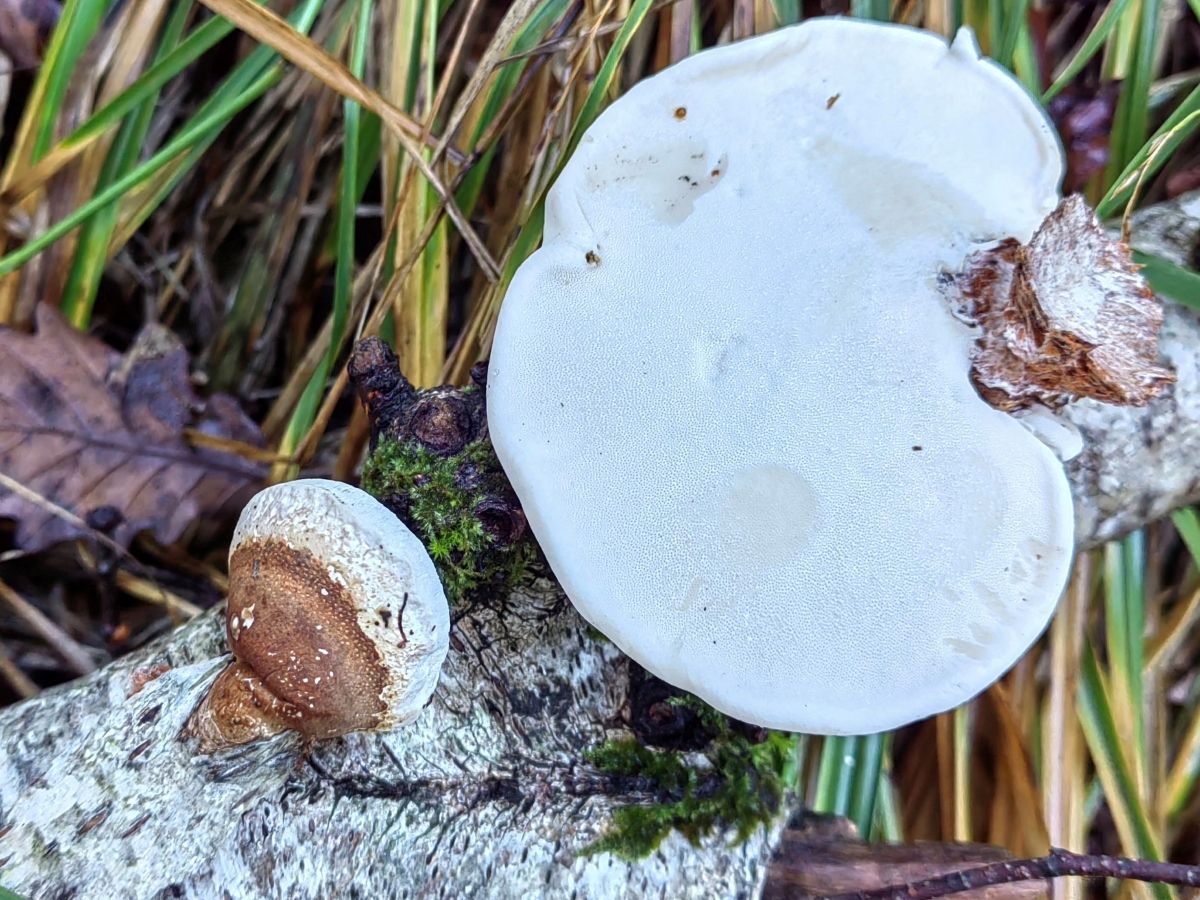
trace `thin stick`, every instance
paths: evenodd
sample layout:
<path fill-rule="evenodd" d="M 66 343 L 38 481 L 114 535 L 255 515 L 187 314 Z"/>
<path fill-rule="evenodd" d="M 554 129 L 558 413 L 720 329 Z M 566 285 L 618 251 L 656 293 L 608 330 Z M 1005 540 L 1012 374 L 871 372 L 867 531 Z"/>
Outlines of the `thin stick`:
<path fill-rule="evenodd" d="M 40 692 L 39 686 L 23 672 L 9 654 L 6 648 L 0 642 L 0 674 L 22 699 L 28 699 L 36 695 Z"/>
<path fill-rule="evenodd" d="M 92 659 L 75 640 L 59 626 L 2 580 L 0 580 L 0 599 L 4 600 L 18 617 L 59 655 L 76 674 L 85 675 L 95 671 L 96 665 Z"/>
<path fill-rule="evenodd" d="M 1054 847 L 1046 857 L 993 863 L 907 884 L 901 884 L 868 891 L 826 895 L 821 900 L 929 900 L 986 887 L 1017 882 L 1065 877 L 1102 877 L 1200 888 L 1200 866 L 1098 855 L 1084 855 Z"/>

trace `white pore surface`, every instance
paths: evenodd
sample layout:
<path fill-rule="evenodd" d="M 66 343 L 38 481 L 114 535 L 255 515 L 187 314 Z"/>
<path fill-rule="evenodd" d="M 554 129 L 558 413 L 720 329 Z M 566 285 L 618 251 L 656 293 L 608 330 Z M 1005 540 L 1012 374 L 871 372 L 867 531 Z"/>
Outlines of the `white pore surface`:
<path fill-rule="evenodd" d="M 971 330 L 953 317 L 937 282 L 981 242 L 1011 235 L 1025 241 L 1057 201 L 1062 155 L 1047 120 L 1022 88 L 961 35 L 952 47 L 934 35 L 896 26 L 821 19 L 695 56 L 634 87 L 595 122 L 549 194 L 544 245 L 517 272 L 500 315 L 487 384 L 490 436 L 557 576 L 581 614 L 648 670 L 737 717 L 766 726 L 816 733 L 866 733 L 887 729 L 963 703 L 1003 673 L 1043 630 L 1064 585 L 1074 542 L 1068 482 L 1054 453 L 1017 420 L 984 404 L 968 381 Z"/>
<path fill-rule="evenodd" d="M 243 510 L 232 540 L 230 555 L 244 542 L 255 540 L 281 540 L 296 549 L 306 550 L 325 562 L 330 579 L 347 586 L 356 603 L 359 627 L 371 640 L 393 677 L 382 695 L 391 713 L 383 726 L 401 725 L 417 717 L 435 690 L 449 646 L 448 603 L 434 565 L 421 541 L 389 510 L 364 491 L 347 484 L 325 479 L 303 479 L 271 486 L 255 495 Z M 403 622 L 403 635 L 396 626 Z"/>

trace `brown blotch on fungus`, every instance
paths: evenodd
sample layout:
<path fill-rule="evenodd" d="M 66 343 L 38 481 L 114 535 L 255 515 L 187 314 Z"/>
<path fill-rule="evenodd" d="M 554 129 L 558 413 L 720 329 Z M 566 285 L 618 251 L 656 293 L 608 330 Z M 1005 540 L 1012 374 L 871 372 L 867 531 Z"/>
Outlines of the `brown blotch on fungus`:
<path fill-rule="evenodd" d="M 228 597 L 226 627 L 235 662 L 222 673 L 197 717 L 212 731 L 212 743 L 241 743 L 290 728 L 309 738 L 324 738 L 377 727 L 387 710 L 381 695 L 389 677 L 378 652 L 358 624 L 355 607 L 344 585 L 330 577 L 329 570 L 311 553 L 271 540 L 242 545 L 230 557 L 230 583 L 236 586 Z"/>
<path fill-rule="evenodd" d="M 1008 412 L 1038 403 L 1053 407 L 1084 397 L 1121 405 L 1143 406 L 1176 378 L 1170 371 L 1157 365 L 1158 336 L 1163 310 L 1134 263 L 1127 245 L 1108 236 L 1080 195 L 1066 197 L 1043 222 L 1026 246 L 1011 238 L 968 257 L 960 283 L 965 311 L 982 329 L 972 364 L 972 378 L 982 397 L 995 407 Z"/>
<path fill-rule="evenodd" d="M 354 487 L 320 480 L 304 480 L 267 488 L 247 504 L 235 534 L 229 560 L 230 588 L 226 612 L 226 632 L 235 660 L 220 674 L 189 722 L 187 733 L 199 737 L 200 751 L 207 754 L 291 729 L 312 740 L 355 732 L 390 729 L 416 718 L 433 692 L 448 645 L 448 607 L 433 564 L 415 536 L 376 500 Z"/>

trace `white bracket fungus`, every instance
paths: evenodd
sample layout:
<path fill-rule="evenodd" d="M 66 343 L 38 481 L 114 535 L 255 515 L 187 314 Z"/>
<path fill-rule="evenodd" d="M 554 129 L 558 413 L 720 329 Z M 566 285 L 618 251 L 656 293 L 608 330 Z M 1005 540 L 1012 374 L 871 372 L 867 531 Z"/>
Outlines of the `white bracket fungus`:
<path fill-rule="evenodd" d="M 449 608 L 433 563 L 419 540 L 384 506 L 360 489 L 333 481 L 307 479 L 276 485 L 256 494 L 242 511 L 230 550 L 230 589 L 225 617 L 234 660 L 220 675 L 192 719 L 188 730 L 200 736 L 201 752 L 212 752 L 290 729 L 310 738 L 325 738 L 363 730 L 387 730 L 415 719 L 436 687 L 449 642 Z"/>
<path fill-rule="evenodd" d="M 1073 507 L 1061 461 L 1038 434 L 1069 444 L 1044 411 L 1017 418 L 981 399 L 971 365 L 987 323 L 967 298 L 967 260 L 1006 239 L 1025 245 L 1057 204 L 1063 157 L 1050 123 L 1034 100 L 963 32 L 950 46 L 929 32 L 851 20 L 821 19 L 702 53 L 634 87 L 598 117 L 547 197 L 544 245 L 518 271 L 501 311 L 487 383 L 491 437 L 557 578 L 582 614 L 645 668 L 738 718 L 770 727 L 817 733 L 868 733 L 894 727 L 963 703 L 1005 672 L 1044 629 L 1066 580 L 1073 551 Z"/>

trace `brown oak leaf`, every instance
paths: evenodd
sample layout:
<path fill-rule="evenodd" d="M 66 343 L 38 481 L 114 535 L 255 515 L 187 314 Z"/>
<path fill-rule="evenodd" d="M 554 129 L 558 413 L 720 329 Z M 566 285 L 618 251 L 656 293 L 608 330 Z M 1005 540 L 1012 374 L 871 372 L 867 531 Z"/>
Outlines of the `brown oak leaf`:
<path fill-rule="evenodd" d="M 165 327 L 147 325 L 124 358 L 98 340 L 74 330 L 57 312 L 42 305 L 38 311 L 35 335 L 0 328 L 0 472 L 33 494 L 0 488 L 0 517 L 16 521 L 16 546 L 34 553 L 62 541 L 94 537 L 93 527 L 125 546 L 140 532 L 149 531 L 161 544 L 176 542 L 193 521 L 219 518 L 237 510 L 262 482 L 264 467 L 232 454 L 189 445 L 184 429 L 261 446 L 262 434 L 229 396 L 215 396 L 203 402 L 191 388 L 186 350 Z M 71 512 L 90 528 L 61 515 L 39 498 Z"/>
<path fill-rule="evenodd" d="M 982 329 L 973 360 L 972 377 L 983 398 L 999 409 L 1012 410 L 1038 403 L 1057 407 L 1072 399 L 1086 397 L 1117 405 L 1143 406 L 1176 378 L 1170 371 L 1157 365 L 1158 334 L 1162 321 L 1162 307 L 1140 274 L 1127 246 L 1109 236 L 1081 196 L 1066 197 L 1044 221 L 1026 246 L 1011 238 L 969 257 L 959 282 L 965 303 L 964 310 Z"/>

